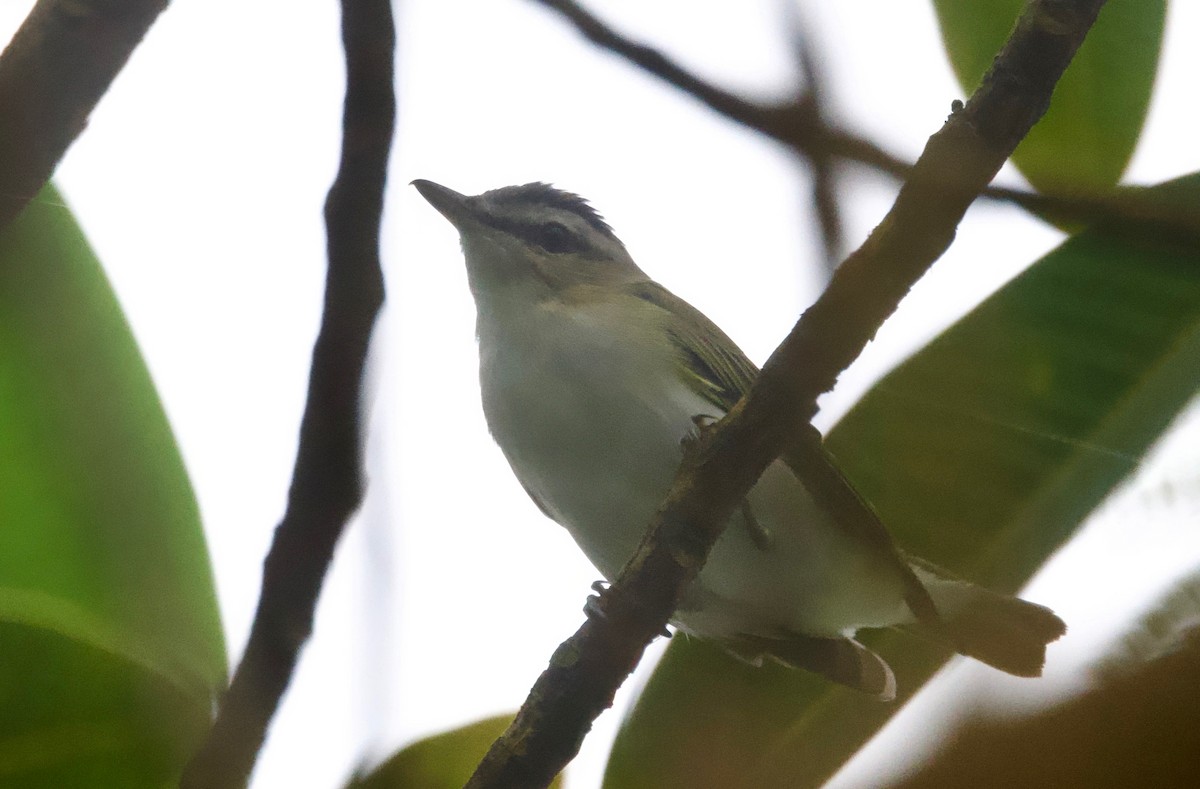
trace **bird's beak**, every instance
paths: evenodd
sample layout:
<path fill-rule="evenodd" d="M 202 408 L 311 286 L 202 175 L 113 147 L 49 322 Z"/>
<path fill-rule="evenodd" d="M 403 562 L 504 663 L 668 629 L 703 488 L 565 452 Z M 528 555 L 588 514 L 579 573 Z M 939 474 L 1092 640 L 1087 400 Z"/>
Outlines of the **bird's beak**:
<path fill-rule="evenodd" d="M 468 197 L 444 186 L 425 179 L 418 179 L 411 182 L 425 199 L 449 221 L 457 228 L 461 229 L 463 221 L 473 216 L 474 212 L 468 204 Z"/>

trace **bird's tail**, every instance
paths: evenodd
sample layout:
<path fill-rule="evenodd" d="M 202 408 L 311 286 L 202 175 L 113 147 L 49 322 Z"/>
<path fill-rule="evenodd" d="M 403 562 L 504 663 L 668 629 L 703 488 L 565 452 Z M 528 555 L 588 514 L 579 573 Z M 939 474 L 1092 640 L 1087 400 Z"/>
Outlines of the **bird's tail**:
<path fill-rule="evenodd" d="M 956 578 L 934 564 L 910 558 L 910 562 L 918 577 L 927 588 L 942 619 L 941 638 L 948 639 L 957 651 L 1013 675 L 1025 677 L 1040 677 L 1045 661 L 1046 646 L 1066 633 L 1066 624 L 1048 608 L 1011 596 L 998 593 Z"/>
<path fill-rule="evenodd" d="M 1048 608 L 1012 596 L 1001 594 L 952 576 L 949 572 L 919 558 L 905 557 L 931 599 L 939 617 L 937 622 L 922 621 L 905 627 L 949 645 L 958 652 L 1011 674 L 1024 677 L 1040 677 L 1045 661 L 1046 646 L 1066 633 L 1066 624 Z M 777 638 L 744 635 L 719 641 L 724 650 L 747 663 L 760 666 L 765 659 L 817 673 L 828 679 L 890 702 L 896 695 L 896 681 L 890 666 L 877 654 L 850 637 L 824 638 L 789 632 Z"/>

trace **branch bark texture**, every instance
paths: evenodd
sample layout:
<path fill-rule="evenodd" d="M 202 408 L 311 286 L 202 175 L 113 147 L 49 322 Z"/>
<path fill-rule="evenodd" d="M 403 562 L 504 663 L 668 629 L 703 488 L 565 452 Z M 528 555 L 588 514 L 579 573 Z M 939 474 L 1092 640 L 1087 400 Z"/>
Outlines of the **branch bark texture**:
<path fill-rule="evenodd" d="M 557 650 L 509 730 L 492 746 L 467 787 L 544 787 L 574 757 L 593 720 L 612 703 L 615 692 L 675 610 L 683 588 L 694 579 L 731 515 L 766 467 L 786 450 L 815 452 L 820 449 L 803 440 L 819 395 L 829 390 L 919 278 L 947 248 L 964 213 L 1048 106 L 1053 88 L 1097 17 L 1104 0 L 1031 0 L 977 93 L 930 139 L 888 215 L 859 250 L 844 262 L 821 297 L 802 317 L 767 362 L 751 391 L 687 458 L 639 550 L 618 579 L 599 599 L 602 616 L 593 616 Z"/>
<path fill-rule="evenodd" d="M 209 737 L 186 770 L 180 785 L 185 789 L 216 789 L 243 786 L 253 767 L 269 723 L 292 676 L 301 648 L 311 634 L 316 601 L 338 540 L 362 498 L 362 381 L 372 329 L 384 297 L 379 240 L 386 172 L 395 118 L 393 67 L 395 36 L 390 0 L 342 0 L 342 21 L 347 73 L 340 169 L 325 203 L 329 260 L 322 325 L 314 347 L 307 400 L 287 508 L 265 562 L 261 595 L 245 654 L 223 699 Z"/>
<path fill-rule="evenodd" d="M 39 0 L 0 57 L 0 228 L 6 226 L 42 188 L 69 146 L 87 125 L 88 117 L 147 30 L 167 4 L 167 0 Z"/>

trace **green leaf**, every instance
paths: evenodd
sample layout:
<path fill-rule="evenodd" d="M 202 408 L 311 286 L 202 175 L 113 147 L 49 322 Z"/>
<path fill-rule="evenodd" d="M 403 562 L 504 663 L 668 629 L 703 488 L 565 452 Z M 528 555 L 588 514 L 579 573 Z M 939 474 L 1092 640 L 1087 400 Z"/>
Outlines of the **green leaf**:
<path fill-rule="evenodd" d="M 1074 532 L 1082 520 L 1132 469 L 1200 385 L 1200 251 L 1158 238 L 1113 235 L 1093 228 L 1061 245 L 880 381 L 828 435 L 828 445 L 849 477 L 875 507 L 902 547 L 992 588 L 1013 592 Z M 801 787 L 821 785 L 902 706 L 881 703 L 806 673 L 773 667 L 751 668 L 696 640 L 676 637 L 618 736 L 604 785 L 615 788 L 717 785 L 729 787 Z M 949 657 L 929 644 L 892 630 L 860 633 L 895 669 L 902 703 Z M 1200 174 L 1145 191 L 1147 196 L 1179 207 L 1200 208 Z M 721 776 L 707 785 L 698 776 Z"/>
<path fill-rule="evenodd" d="M 0 699 L 0 785 L 27 787 L 161 787 L 171 782 L 207 727 L 215 694 L 226 679 L 225 651 L 206 548 L 195 499 L 162 407 L 129 329 L 97 260 L 58 193 L 48 186 L 0 236 Z"/>
<path fill-rule="evenodd" d="M 1131 158 L 1146 117 L 1161 50 L 1167 0 L 1109 0 L 1054 92 L 1049 110 L 1012 155 L 1013 162 L 1037 189 L 1049 191 L 1101 191 L 1116 184 Z M 943 40 L 957 78 L 967 93 L 974 90 L 1004 43 L 1025 4 L 1024 0 L 934 0 Z"/>
<path fill-rule="evenodd" d="M 403 748 L 368 774 L 354 777 L 346 789 L 460 789 L 468 780 L 491 745 L 507 728 L 515 716 L 508 714 L 482 720 L 454 730 L 426 738 Z M 562 778 L 561 774 L 549 785 L 555 789 L 561 789 Z"/>

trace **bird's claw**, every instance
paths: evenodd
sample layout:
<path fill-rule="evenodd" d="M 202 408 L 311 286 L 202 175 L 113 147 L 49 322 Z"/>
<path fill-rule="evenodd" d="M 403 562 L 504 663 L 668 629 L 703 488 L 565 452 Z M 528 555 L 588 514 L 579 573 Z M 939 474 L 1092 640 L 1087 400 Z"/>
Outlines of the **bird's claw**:
<path fill-rule="evenodd" d="M 601 596 L 610 586 L 608 582 L 603 580 L 596 580 L 591 585 L 591 590 L 596 593 L 588 596 L 583 607 L 583 611 L 588 618 L 600 621 L 606 620 L 607 616 L 602 604 Z"/>
<path fill-rule="evenodd" d="M 686 453 L 695 447 L 706 431 L 719 421 L 719 418 L 708 414 L 695 414 L 690 419 L 696 429 L 694 432 L 688 432 L 681 438 L 680 443 L 681 447 Z"/>
<path fill-rule="evenodd" d="M 596 580 L 591 585 L 591 590 L 596 593 L 587 597 L 583 611 L 588 618 L 600 621 L 607 620 L 607 613 L 604 609 L 601 596 L 610 588 L 610 584 L 604 580 Z M 670 639 L 673 635 L 665 624 L 659 635 Z"/>

